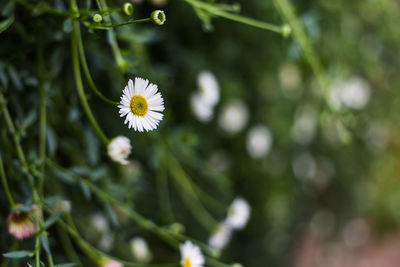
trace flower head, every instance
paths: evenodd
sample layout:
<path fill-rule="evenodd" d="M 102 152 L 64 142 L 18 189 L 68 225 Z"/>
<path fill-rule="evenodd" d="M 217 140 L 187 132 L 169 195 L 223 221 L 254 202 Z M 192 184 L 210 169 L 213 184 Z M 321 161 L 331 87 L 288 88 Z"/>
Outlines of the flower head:
<path fill-rule="evenodd" d="M 257 126 L 252 127 L 247 136 L 246 145 L 247 150 L 251 157 L 258 159 L 263 157 L 267 155 L 269 152 L 271 148 L 273 140 L 272 135 L 268 127 L 261 125 L 257 125 Z"/>
<path fill-rule="evenodd" d="M 180 245 L 181 261 L 181 266 L 184 267 L 203 267 L 204 262 L 204 258 L 199 247 L 195 245 L 191 242 L 187 240 L 184 244 Z"/>
<path fill-rule="evenodd" d="M 194 113 L 199 120 L 203 122 L 206 122 L 211 120 L 213 116 L 213 107 L 207 104 L 199 94 L 196 93 L 191 96 L 191 107 Z"/>
<path fill-rule="evenodd" d="M 237 99 L 233 99 L 223 106 L 222 111 L 219 117 L 219 123 L 222 129 L 231 134 L 235 134 L 241 131 L 247 123 L 249 115 L 247 107 L 241 100 Z"/>
<path fill-rule="evenodd" d="M 157 85 L 151 83 L 147 80 L 140 78 L 135 78 L 135 83 L 130 79 L 127 86 L 124 88 L 119 107 L 120 108 L 119 112 L 121 117 L 126 116 L 124 123 L 128 123 L 128 128 L 133 128 L 138 131 L 143 132 L 144 130 L 149 131 L 155 129 L 163 118 L 163 114 L 159 113 L 164 110 L 164 104 L 162 96 L 158 91 Z"/>
<path fill-rule="evenodd" d="M 232 233 L 232 229 L 229 225 L 225 223 L 221 223 L 217 228 L 210 238 L 208 244 L 213 248 L 217 249 L 221 249 L 225 247 L 228 243 L 230 240 Z"/>
<path fill-rule="evenodd" d="M 32 210 L 28 211 L 14 210 L 9 214 L 8 219 L 8 230 L 11 235 L 18 239 L 23 239 L 29 237 L 35 233 L 35 216 L 41 217 L 41 213 L 37 206 L 31 206 Z M 21 204 L 17 206 L 22 206 Z"/>
<path fill-rule="evenodd" d="M 236 198 L 229 207 L 228 214 L 226 221 L 227 224 L 234 229 L 240 229 L 244 228 L 247 223 L 250 216 L 250 207 L 246 200 L 242 198 Z"/>
<path fill-rule="evenodd" d="M 103 264 L 100 264 L 104 267 L 123 267 L 123 264 L 117 261 L 110 259 L 105 259 L 104 261 L 103 259 Z"/>
<path fill-rule="evenodd" d="M 220 97 L 219 86 L 217 81 L 215 77 L 211 72 L 207 71 L 202 71 L 198 76 L 197 82 L 199 90 L 199 93 L 204 102 L 210 106 L 214 107 L 218 102 Z"/>
<path fill-rule="evenodd" d="M 132 253 L 137 260 L 141 262 L 147 262 L 151 259 L 152 255 L 151 251 L 149 250 L 147 242 L 144 239 L 140 237 L 134 237 L 130 242 L 131 249 Z"/>
<path fill-rule="evenodd" d="M 166 20 L 166 16 L 164 12 L 165 11 L 160 10 L 156 10 L 152 12 L 150 16 L 152 20 L 155 24 L 160 26 L 164 24 Z"/>
<path fill-rule="evenodd" d="M 111 142 L 109 143 L 107 148 L 109 157 L 113 160 L 113 161 L 118 162 L 124 165 L 128 164 L 129 162 L 126 158 L 130 155 L 132 146 L 131 148 L 130 140 L 126 137 L 122 136 L 118 136 L 111 140 Z"/>

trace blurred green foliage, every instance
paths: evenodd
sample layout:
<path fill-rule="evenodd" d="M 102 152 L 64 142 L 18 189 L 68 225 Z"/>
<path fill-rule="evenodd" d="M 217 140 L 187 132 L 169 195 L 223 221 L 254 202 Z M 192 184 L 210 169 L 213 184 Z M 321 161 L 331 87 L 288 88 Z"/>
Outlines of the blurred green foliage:
<path fill-rule="evenodd" d="M 158 85 L 165 101 L 164 119 L 156 131 L 149 133 L 135 132 L 124 125 L 116 107 L 100 100 L 91 90 L 88 82 L 84 84 L 90 106 L 100 126 L 108 137 L 124 135 L 131 139 L 133 148 L 131 159 L 135 163 L 126 167 L 110 162 L 105 148 L 91 127 L 80 105 L 76 91 L 71 56 L 72 19 L 19 5 L 17 1 L 3 1 L 0 5 L 1 14 L 0 55 L 0 87 L 28 161 L 39 167 L 46 160 L 40 157 L 39 147 L 40 87 L 45 89 L 47 116 L 46 132 L 47 158 L 65 169 L 57 169 L 46 165 L 45 196 L 59 196 L 72 202 L 71 214 L 82 237 L 98 247 L 99 238 L 89 225 L 91 213 L 103 212 L 109 220 L 114 238 L 109 254 L 132 260 L 128 241 L 135 236 L 144 236 L 148 241 L 156 263 L 178 262 L 180 258 L 157 237 L 141 229 L 112 206 L 95 196 L 85 185 L 70 177 L 68 170 L 86 179 L 156 223 L 163 226 L 178 222 L 184 225 L 186 235 L 207 243 L 211 230 L 206 228 L 195 214 L 201 212 L 187 203 L 197 203 L 190 192 L 185 192 L 182 174 L 192 183 L 201 202 L 216 221 L 223 220 L 229 203 L 235 196 L 243 196 L 251 205 L 251 220 L 243 231 L 237 232 L 221 256 L 223 263 L 239 262 L 246 266 L 290 266 L 294 250 L 314 214 L 322 210 L 334 215 L 335 226 L 332 238 L 350 218 L 365 217 L 376 230 L 384 232 L 398 228 L 400 222 L 398 121 L 400 112 L 400 78 L 398 74 L 400 39 L 398 32 L 400 6 L 398 2 L 389 0 L 291 1 L 301 24 L 305 28 L 306 37 L 322 67 L 319 74 L 327 81 L 326 88 L 319 82 L 295 32 L 289 38 L 243 24 L 197 12 L 185 1 L 170 1 L 161 7 L 167 15 L 167 22 L 161 27 L 148 23 L 137 23 L 112 29 L 126 65 L 118 66 L 110 43 L 114 42 L 111 31 L 90 29 L 81 23 L 81 30 L 90 73 L 99 90 L 110 99 L 118 100 L 129 78 L 143 77 Z M 0 150 L 11 191 L 16 202 L 25 203 L 32 201 L 32 196 L 10 134 L 1 115 L 0 124 Z M 190 109 L 190 95 L 197 90 L 196 76 L 204 69 L 210 70 L 217 78 L 221 91 L 221 99 L 215 110 L 214 118 L 208 123 L 199 122 Z M 371 97 L 364 109 L 334 108 L 329 104 L 329 95 L 335 82 L 359 76 L 369 84 Z M 224 103 L 233 98 L 242 99 L 249 109 L 249 122 L 238 134 L 230 135 L 219 126 L 218 117 Z M 281 25 L 288 22 L 277 9 L 281 1 L 240 0 L 223 4 L 240 4 L 240 13 L 248 17 Z M 246 136 L 250 128 L 257 124 L 268 125 L 274 140 L 270 154 L 260 159 L 251 158 L 246 149 Z M 9 208 L 3 191 L 0 195 L 0 252 L 7 252 L 10 248 L 31 249 L 34 245 L 33 238 L 18 243 L 8 234 L 6 225 Z M 315 113 L 316 130 L 310 141 L 298 143 L 292 135 L 296 117 L 304 107 L 310 107 Z M 49 231 L 49 240 L 56 263 L 72 261 L 65 252 L 65 243 L 57 241 L 63 236 L 61 228 L 51 227 Z M 152 11 L 160 8 L 150 2 L 134 4 L 133 19 L 147 18 Z M 32 1 L 63 11 L 69 8 L 67 1 Z M 79 9 L 97 9 L 92 1 L 79 1 Z M 74 244 L 85 267 L 93 264 Z M 122 13 L 116 12 L 110 17 L 117 22 L 128 20 Z M 111 9 L 122 6 L 124 1 L 110 0 L 106 2 Z M 44 73 L 38 66 L 38 51 L 43 51 Z"/>

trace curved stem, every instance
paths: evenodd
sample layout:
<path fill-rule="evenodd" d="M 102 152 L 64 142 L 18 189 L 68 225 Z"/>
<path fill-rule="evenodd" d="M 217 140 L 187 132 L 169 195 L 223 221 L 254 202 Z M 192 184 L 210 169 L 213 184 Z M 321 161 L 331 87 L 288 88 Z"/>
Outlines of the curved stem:
<path fill-rule="evenodd" d="M 76 32 L 76 36 L 81 62 L 82 68 L 88 82 L 93 91 L 104 101 L 113 105 L 118 105 L 119 103 L 112 100 L 106 97 L 99 91 L 95 85 L 93 80 L 90 74 L 85 55 L 84 47 L 83 45 L 81 33 L 79 27 L 77 27 Z"/>
<path fill-rule="evenodd" d="M 114 28 L 120 26 L 128 25 L 129 24 L 138 23 L 147 22 L 151 21 L 151 18 L 147 18 L 143 19 L 131 20 L 120 23 L 110 24 L 103 24 L 99 25 L 93 24 L 89 24 L 88 27 L 92 29 L 104 29 L 109 30 L 110 28 Z"/>
<path fill-rule="evenodd" d="M 73 66 L 76 84 L 77 91 L 83 108 L 88 118 L 90 123 L 98 136 L 106 146 L 110 141 L 105 135 L 100 128 L 93 114 L 87 101 L 83 86 L 82 80 L 79 63 L 78 47 L 76 38 L 77 34 L 77 30 L 79 26 L 78 22 L 74 21 L 74 26 L 71 38 L 71 44 L 72 54 Z"/>
<path fill-rule="evenodd" d="M 240 15 L 234 14 L 224 11 L 217 7 L 207 3 L 198 1 L 196 0 L 184 0 L 188 3 L 195 7 L 207 10 L 210 13 L 214 15 L 245 24 L 266 30 L 268 30 L 279 33 L 283 34 L 283 27 L 269 23 L 264 22 L 260 21 L 250 18 L 245 17 Z"/>
<path fill-rule="evenodd" d="M 15 202 L 14 201 L 11 193 L 9 188 L 5 173 L 3 165 L 2 157 L 0 153 L 0 174 L 4 190 L 6 194 L 6 196 L 9 202 L 11 209 L 15 206 Z"/>

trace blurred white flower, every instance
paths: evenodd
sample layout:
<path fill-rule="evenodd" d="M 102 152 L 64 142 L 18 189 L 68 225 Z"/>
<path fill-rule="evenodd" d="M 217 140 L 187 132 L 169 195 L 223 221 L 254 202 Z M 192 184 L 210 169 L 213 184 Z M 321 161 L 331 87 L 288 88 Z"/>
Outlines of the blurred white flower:
<path fill-rule="evenodd" d="M 131 152 L 131 146 L 129 138 L 128 138 L 124 136 L 119 136 L 114 138 L 113 138 L 109 144 L 108 143 L 107 151 L 110 158 L 114 161 L 124 165 L 130 163 L 127 159 Z"/>
<path fill-rule="evenodd" d="M 204 101 L 200 95 L 196 93 L 191 96 L 191 107 L 194 113 L 199 120 L 203 122 L 206 122 L 210 121 L 213 117 L 213 107 L 209 105 Z"/>
<path fill-rule="evenodd" d="M 237 99 L 233 99 L 226 103 L 222 108 L 219 118 L 219 123 L 222 129 L 231 134 L 235 134 L 242 130 L 246 125 L 248 120 L 248 116 L 249 116 L 247 107 L 241 100 Z"/>
<path fill-rule="evenodd" d="M 213 248 L 217 249 L 221 249 L 225 247 L 227 245 L 231 238 L 232 233 L 232 229 L 229 225 L 225 223 L 221 223 L 213 233 L 210 238 L 208 244 Z"/>
<path fill-rule="evenodd" d="M 63 211 L 69 213 L 71 210 L 71 202 L 67 200 L 61 200 L 59 201 L 58 201 L 51 207 L 54 212 Z"/>
<path fill-rule="evenodd" d="M 137 77 L 134 84 L 130 78 L 128 82 L 128 85 L 124 88 L 119 107 L 120 108 L 119 112 L 121 117 L 127 116 L 123 124 L 128 124 L 128 127 L 141 132 L 156 129 L 163 116 L 160 112 L 164 111 L 164 101 L 158 89 L 157 85 L 151 83 L 147 80 Z"/>
<path fill-rule="evenodd" d="M 281 84 L 284 95 L 289 98 L 297 98 L 301 95 L 302 91 L 300 86 L 301 84 L 301 76 L 299 68 L 295 64 L 291 63 L 284 63 L 280 68 L 279 72 L 279 76 L 280 84 Z"/>
<path fill-rule="evenodd" d="M 108 232 L 103 233 L 100 239 L 98 244 L 101 250 L 109 252 L 113 246 L 114 240 L 114 235 L 110 232 L 106 231 Z"/>
<path fill-rule="evenodd" d="M 220 95 L 218 82 L 217 81 L 215 77 L 211 72 L 207 71 L 202 71 L 198 76 L 197 82 L 199 90 L 199 94 L 205 103 L 213 107 L 218 103 Z"/>
<path fill-rule="evenodd" d="M 311 142 L 315 135 L 317 119 L 317 113 L 314 108 L 309 106 L 305 106 L 300 108 L 297 112 L 293 126 L 291 132 L 292 137 L 294 141 L 300 144 L 308 144 Z"/>
<path fill-rule="evenodd" d="M 335 110 L 340 110 L 344 104 L 348 108 L 357 109 L 361 109 L 365 107 L 369 100 L 371 92 L 371 89 L 367 81 L 359 77 L 353 77 L 348 80 L 344 81 L 340 80 L 334 83 L 330 89 L 329 99 L 329 103 L 331 107 Z"/>
<path fill-rule="evenodd" d="M 267 155 L 269 152 L 271 148 L 273 142 L 273 138 L 269 128 L 263 125 L 259 125 L 252 127 L 249 132 L 246 139 L 246 147 L 248 152 L 251 157 L 258 159 L 263 157 Z"/>
<path fill-rule="evenodd" d="M 132 239 L 131 239 L 130 243 L 131 251 L 133 255 L 135 258 L 136 259 L 141 262 L 147 262 L 151 260 L 151 251 L 149 250 L 147 242 L 142 238 L 140 237 L 136 237 Z"/>
<path fill-rule="evenodd" d="M 367 223 L 364 219 L 359 218 L 357 219 L 351 220 L 350 222 L 346 224 L 343 230 L 343 238 L 345 242 L 346 245 L 350 248 L 355 248 L 364 245 L 367 241 L 369 237 L 370 233 L 370 229 L 368 224 Z"/>
<path fill-rule="evenodd" d="M 109 225 L 107 219 L 103 214 L 99 213 L 94 213 L 96 214 L 91 215 L 90 222 L 91 222 L 91 226 L 97 231 L 101 233 L 104 233 L 109 231 Z"/>
<path fill-rule="evenodd" d="M 241 229 L 245 227 L 249 219 L 250 215 L 250 207 L 247 201 L 242 198 L 239 197 L 234 199 L 228 210 L 228 216 L 227 214 L 226 224 L 233 228 L 234 229 Z"/>
<path fill-rule="evenodd" d="M 123 267 L 123 264 L 117 261 L 111 259 L 107 259 L 102 266 L 105 267 Z"/>
<path fill-rule="evenodd" d="M 317 169 L 317 165 L 315 160 L 313 156 L 307 152 L 303 152 L 303 153 L 296 155 L 292 163 L 292 167 L 295 175 L 297 178 L 304 179 L 312 180 L 315 177 Z"/>
<path fill-rule="evenodd" d="M 370 96 L 371 90 L 369 84 L 363 79 L 359 77 L 354 77 L 347 81 L 341 91 L 341 99 L 344 105 L 349 108 L 358 109 L 362 109 L 368 103 Z"/>
<path fill-rule="evenodd" d="M 187 240 L 184 244 L 180 245 L 181 262 L 180 262 L 182 267 L 203 267 L 204 261 L 204 257 L 199 247 L 195 245 L 191 242 Z"/>

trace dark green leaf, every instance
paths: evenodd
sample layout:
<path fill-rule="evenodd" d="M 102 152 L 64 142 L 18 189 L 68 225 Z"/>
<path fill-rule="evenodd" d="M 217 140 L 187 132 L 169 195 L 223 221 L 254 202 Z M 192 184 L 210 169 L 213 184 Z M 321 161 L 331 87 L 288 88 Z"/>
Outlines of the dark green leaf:
<path fill-rule="evenodd" d="M 8 28 L 14 21 L 14 16 L 11 16 L 11 17 L 5 20 L 0 22 L 0 33 L 1 33 L 7 29 L 8 29 Z"/>
<path fill-rule="evenodd" d="M 77 265 L 76 263 L 60 263 L 62 264 L 58 264 L 53 267 L 73 267 Z"/>
<path fill-rule="evenodd" d="M 44 226 L 47 229 L 48 228 L 58 220 L 65 212 L 63 211 L 59 211 L 55 213 L 50 217 L 50 218 L 46 220 Z"/>
<path fill-rule="evenodd" d="M 40 237 L 41 243 L 43 246 L 43 247 L 46 252 L 46 253 L 50 255 L 51 254 L 49 245 L 47 240 L 43 234 Z"/>

